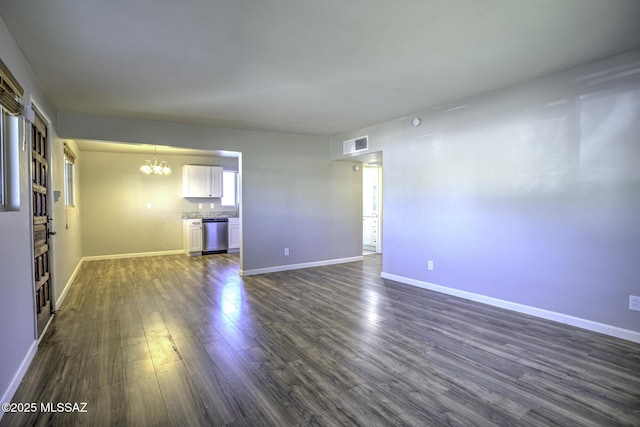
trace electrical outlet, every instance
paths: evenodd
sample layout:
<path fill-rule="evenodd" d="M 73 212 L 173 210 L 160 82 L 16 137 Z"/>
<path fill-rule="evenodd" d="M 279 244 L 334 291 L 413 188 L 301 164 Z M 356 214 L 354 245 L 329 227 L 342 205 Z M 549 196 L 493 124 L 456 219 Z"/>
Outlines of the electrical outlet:
<path fill-rule="evenodd" d="M 629 309 L 632 310 L 636 311 L 640 311 L 640 296 L 629 295 Z"/>
<path fill-rule="evenodd" d="M 203 204 L 201 203 L 199 203 L 198 206 L 199 209 L 202 209 L 203 208 Z"/>
<path fill-rule="evenodd" d="M 285 256 L 289 256 L 289 248 L 284 248 L 284 254 Z"/>
<path fill-rule="evenodd" d="M 433 262 L 432 260 L 428 260 L 428 267 L 427 265 L 428 270 L 433 270 L 434 268 Z"/>
<path fill-rule="evenodd" d="M 214 203 L 210 203 L 210 208 L 213 209 L 214 207 Z"/>

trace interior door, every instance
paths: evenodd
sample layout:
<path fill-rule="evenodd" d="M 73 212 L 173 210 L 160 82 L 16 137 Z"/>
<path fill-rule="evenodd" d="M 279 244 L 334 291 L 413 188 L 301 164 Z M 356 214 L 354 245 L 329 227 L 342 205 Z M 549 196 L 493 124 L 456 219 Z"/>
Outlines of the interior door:
<path fill-rule="evenodd" d="M 37 113 L 33 125 L 32 123 L 31 160 L 32 191 L 33 234 L 34 250 L 34 278 L 37 325 L 37 335 L 41 335 L 51 316 L 52 310 L 52 278 L 50 272 L 50 251 L 49 240 L 52 233 L 49 228 L 50 224 L 49 207 L 49 155 L 46 123 Z"/>

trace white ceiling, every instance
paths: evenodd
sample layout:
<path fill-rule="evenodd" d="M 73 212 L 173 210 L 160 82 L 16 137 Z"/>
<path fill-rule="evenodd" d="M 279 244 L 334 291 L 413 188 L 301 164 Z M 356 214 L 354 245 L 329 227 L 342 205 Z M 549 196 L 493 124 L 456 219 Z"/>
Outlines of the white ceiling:
<path fill-rule="evenodd" d="M 179 1 L 137 0 L 0 0 L 0 15 L 33 68 L 51 102 L 60 112 L 168 121 L 180 123 L 331 136 L 379 123 L 461 98 L 508 85 L 640 46 L 640 0 L 287 0 L 189 0 Z"/>

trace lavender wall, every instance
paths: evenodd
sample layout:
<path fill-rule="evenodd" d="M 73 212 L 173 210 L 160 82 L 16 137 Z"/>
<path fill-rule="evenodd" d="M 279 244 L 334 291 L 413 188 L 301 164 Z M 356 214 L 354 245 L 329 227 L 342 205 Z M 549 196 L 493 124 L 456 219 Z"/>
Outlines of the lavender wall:
<path fill-rule="evenodd" d="M 341 141 L 352 136 L 369 134 L 372 150 L 384 151 L 384 177 L 383 272 L 389 274 L 504 300 L 633 331 L 640 331 L 640 312 L 628 311 L 628 295 L 640 295 L 640 49 L 607 59 L 437 108 L 336 138 L 332 142 L 332 158 L 341 158 Z M 416 128 L 410 127 L 410 117 L 421 116 L 424 124 Z M 427 271 L 427 259 L 434 260 L 434 271 Z"/>

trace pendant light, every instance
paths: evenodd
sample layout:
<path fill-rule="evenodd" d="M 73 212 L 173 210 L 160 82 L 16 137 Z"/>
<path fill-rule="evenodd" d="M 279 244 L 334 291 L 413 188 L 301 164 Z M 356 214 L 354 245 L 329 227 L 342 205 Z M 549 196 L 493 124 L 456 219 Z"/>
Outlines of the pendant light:
<path fill-rule="evenodd" d="M 156 175 L 167 175 L 171 173 L 171 169 L 168 165 L 166 161 L 158 162 L 156 157 L 157 151 L 157 147 L 154 147 L 154 155 L 153 162 L 147 158 L 139 170 L 143 173 L 148 175 L 152 173 Z"/>

